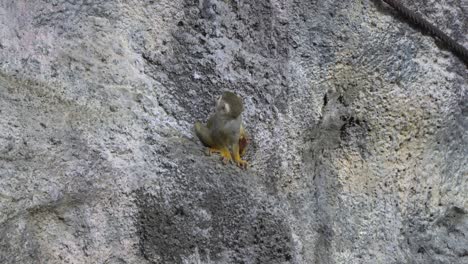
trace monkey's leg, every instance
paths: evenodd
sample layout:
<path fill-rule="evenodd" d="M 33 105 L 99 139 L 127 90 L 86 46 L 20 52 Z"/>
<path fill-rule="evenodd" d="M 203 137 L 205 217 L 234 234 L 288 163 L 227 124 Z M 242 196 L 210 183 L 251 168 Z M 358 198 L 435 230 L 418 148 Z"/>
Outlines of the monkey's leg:
<path fill-rule="evenodd" d="M 248 143 L 248 136 L 245 130 L 241 124 L 240 130 L 239 145 L 239 153 L 241 157 L 244 156 L 245 152 L 246 152 L 249 141 Z"/>
<path fill-rule="evenodd" d="M 223 163 L 226 164 L 232 161 L 232 157 L 230 152 L 228 148 L 226 147 L 225 147 L 220 150 L 220 155 L 221 153 Z"/>
<path fill-rule="evenodd" d="M 209 156 L 213 153 L 220 153 L 221 151 L 220 149 L 214 148 L 214 145 L 208 128 L 199 122 L 197 121 L 194 126 L 195 130 L 197 136 L 205 147 L 207 147 L 205 154 Z"/>
<path fill-rule="evenodd" d="M 242 158 L 245 154 L 247 149 L 248 144 L 248 140 L 246 138 L 242 138 L 242 136 L 239 140 L 239 149 L 240 147 L 239 153 Z"/>
<path fill-rule="evenodd" d="M 197 136 L 203 144 L 204 146 L 212 148 L 211 147 L 213 146 L 213 142 L 211 137 L 209 129 L 205 126 L 199 122 L 197 121 L 194 126 L 195 130 Z"/>
<path fill-rule="evenodd" d="M 239 167 L 244 168 L 246 169 L 248 164 L 247 161 L 241 159 L 240 154 L 239 144 L 237 143 L 235 143 L 232 148 L 233 150 L 234 157 L 234 161 Z"/>

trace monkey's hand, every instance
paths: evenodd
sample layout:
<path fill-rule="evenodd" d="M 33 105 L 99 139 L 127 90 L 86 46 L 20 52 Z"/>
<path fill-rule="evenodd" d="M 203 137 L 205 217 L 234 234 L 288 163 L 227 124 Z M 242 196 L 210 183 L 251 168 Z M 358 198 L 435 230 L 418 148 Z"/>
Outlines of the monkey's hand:
<path fill-rule="evenodd" d="M 234 161 L 240 168 L 247 169 L 248 164 L 247 161 L 241 159 L 240 154 L 240 148 L 238 143 L 235 143 L 232 148 L 233 150 L 234 157 Z"/>

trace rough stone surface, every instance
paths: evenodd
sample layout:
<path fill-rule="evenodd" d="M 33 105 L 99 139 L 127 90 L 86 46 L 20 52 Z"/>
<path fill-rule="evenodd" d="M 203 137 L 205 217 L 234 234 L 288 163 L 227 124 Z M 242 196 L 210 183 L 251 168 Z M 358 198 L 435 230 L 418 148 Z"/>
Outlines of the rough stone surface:
<path fill-rule="evenodd" d="M 2 0 L 0 4 L 0 263 L 309 263 L 313 264 L 358 263 L 425 263 L 468 264 L 468 67 L 433 39 L 410 25 L 381 1 L 181 0 L 128 1 Z M 202 145 L 193 136 L 192 123 L 208 118 L 216 97 L 224 90 L 233 90 L 244 98 L 246 108 L 243 118 L 253 141 L 247 154 L 251 167 L 245 172 L 233 165 L 223 166 L 217 156 L 205 157 Z M 468 4 L 462 0 L 419 0 L 406 3 L 413 10 L 417 10 L 466 47 L 468 43 Z"/>

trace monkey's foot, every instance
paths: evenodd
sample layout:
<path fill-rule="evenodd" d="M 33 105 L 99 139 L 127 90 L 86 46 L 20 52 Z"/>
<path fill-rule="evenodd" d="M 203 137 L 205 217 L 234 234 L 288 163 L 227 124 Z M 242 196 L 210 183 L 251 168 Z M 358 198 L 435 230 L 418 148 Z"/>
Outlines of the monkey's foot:
<path fill-rule="evenodd" d="M 248 165 L 248 162 L 244 160 L 238 160 L 234 162 L 238 165 L 236 166 L 238 166 L 243 169 L 247 169 Z"/>
<path fill-rule="evenodd" d="M 239 154 L 235 154 L 234 157 L 234 161 L 240 168 L 247 169 L 248 163 L 247 161 L 241 159 Z"/>
<path fill-rule="evenodd" d="M 210 156 L 214 153 L 221 153 L 222 151 L 218 149 L 214 148 L 207 148 L 206 151 L 206 155 Z"/>
<path fill-rule="evenodd" d="M 221 157 L 222 155 L 222 157 L 221 161 L 222 160 L 224 164 L 230 163 L 232 161 L 232 157 L 230 151 L 228 149 L 224 149 L 220 151 Z"/>

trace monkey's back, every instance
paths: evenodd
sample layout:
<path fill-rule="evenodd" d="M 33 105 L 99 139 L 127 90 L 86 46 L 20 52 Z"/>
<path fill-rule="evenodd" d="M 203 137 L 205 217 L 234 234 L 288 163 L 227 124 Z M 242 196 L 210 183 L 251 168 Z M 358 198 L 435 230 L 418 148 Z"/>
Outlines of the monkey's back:
<path fill-rule="evenodd" d="M 235 119 L 224 116 L 216 112 L 208 121 L 207 126 L 210 131 L 211 137 L 215 146 L 220 148 L 223 147 L 229 147 L 239 140 L 240 132 L 240 128 L 242 120 L 240 115 Z"/>

